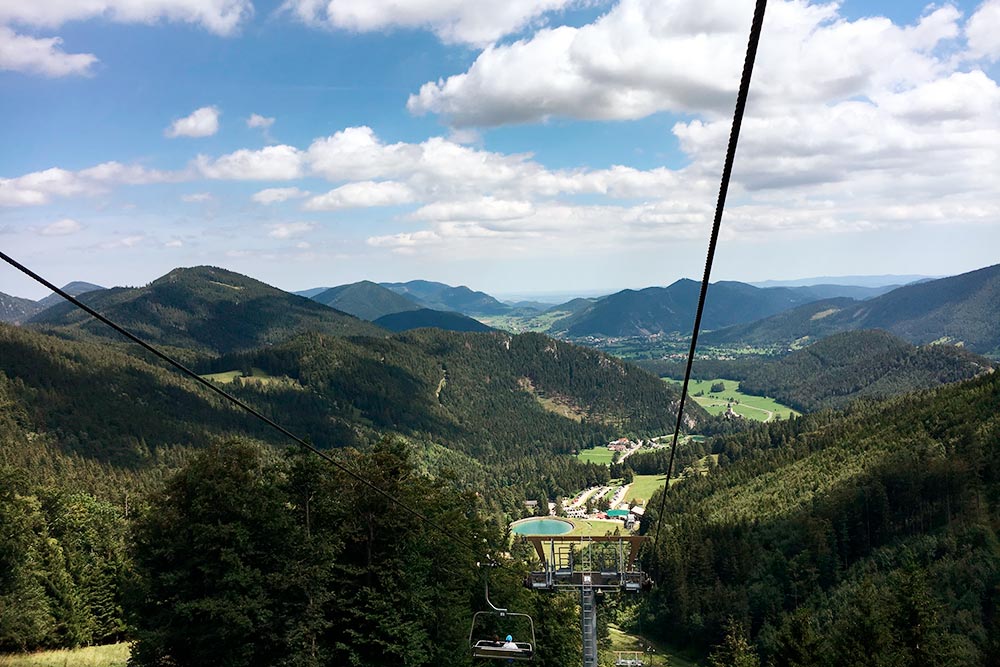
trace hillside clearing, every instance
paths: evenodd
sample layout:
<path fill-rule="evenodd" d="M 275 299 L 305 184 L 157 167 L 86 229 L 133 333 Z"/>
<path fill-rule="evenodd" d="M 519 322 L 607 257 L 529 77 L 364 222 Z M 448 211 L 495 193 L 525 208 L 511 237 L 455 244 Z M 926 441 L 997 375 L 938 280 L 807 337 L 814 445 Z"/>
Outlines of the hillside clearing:
<path fill-rule="evenodd" d="M 723 415 L 731 405 L 735 413 L 747 418 L 765 422 L 774 420 L 775 418 L 784 419 L 800 415 L 797 411 L 770 398 L 746 394 L 740 391 L 738 381 L 715 378 L 707 380 L 692 380 L 689 384 L 689 396 L 708 412 L 713 415 Z M 722 392 L 710 392 L 712 385 L 722 382 L 725 388 Z M 683 382 L 665 377 L 664 381 L 680 386 Z"/>

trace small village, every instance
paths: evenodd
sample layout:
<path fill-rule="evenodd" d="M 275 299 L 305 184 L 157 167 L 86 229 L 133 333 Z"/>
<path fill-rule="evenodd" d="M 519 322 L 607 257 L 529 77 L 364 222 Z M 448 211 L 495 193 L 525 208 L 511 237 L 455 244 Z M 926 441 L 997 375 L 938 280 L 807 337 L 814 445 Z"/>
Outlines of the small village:
<path fill-rule="evenodd" d="M 645 513 L 644 504 L 649 498 L 636 498 L 630 494 L 632 483 L 622 483 L 589 487 L 581 491 L 571 499 L 557 498 L 555 502 L 548 502 L 548 516 L 587 520 L 604 520 L 621 521 L 625 530 L 634 530 Z M 669 446 L 660 443 L 658 438 L 633 440 L 623 437 L 607 443 L 606 447 L 609 452 L 613 452 L 612 462 L 619 465 L 630 456 L 644 449 L 661 449 Z M 524 500 L 525 508 L 539 517 L 537 500 Z"/>

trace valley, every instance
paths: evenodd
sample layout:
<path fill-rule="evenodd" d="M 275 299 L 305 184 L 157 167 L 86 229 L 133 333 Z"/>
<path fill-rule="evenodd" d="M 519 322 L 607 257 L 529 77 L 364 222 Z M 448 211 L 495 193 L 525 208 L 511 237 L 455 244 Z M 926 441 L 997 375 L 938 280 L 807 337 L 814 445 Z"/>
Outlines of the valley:
<path fill-rule="evenodd" d="M 637 614 L 671 633 L 646 638 L 681 665 L 688 655 L 705 657 L 734 630 L 724 620 L 733 616 L 770 634 L 752 635 L 755 649 L 768 656 L 779 655 L 789 614 L 807 614 L 799 589 L 818 611 L 841 603 L 827 595 L 869 582 L 863 572 L 876 553 L 905 547 L 909 539 L 939 539 L 938 527 L 951 525 L 934 500 L 898 505 L 900 492 L 935 498 L 939 491 L 913 491 L 952 459 L 935 454 L 934 442 L 960 457 L 996 427 L 988 409 L 996 384 L 992 360 L 950 345 L 915 345 L 884 331 L 848 331 L 796 345 L 726 342 L 700 348 L 669 493 L 665 473 L 687 339 L 676 331 L 643 336 L 571 338 L 496 330 L 524 316 L 434 310 L 468 303 L 483 312 L 504 307 L 483 293 L 419 283 L 406 289 L 367 283 L 318 291 L 333 307 L 218 268 L 175 270 L 147 287 L 89 291 L 83 297 L 181 358 L 196 371 L 397 492 L 464 535 L 473 530 L 500 546 L 508 523 L 534 516 L 566 516 L 569 537 L 646 534 L 659 522 L 668 522 L 670 538 L 642 553 L 642 565 L 658 583 L 658 591 L 615 612 L 635 632 Z M 285 451 L 283 440 L 206 392 L 104 333 L 58 304 L 15 326 L 0 324 L 0 470 L 10 481 L 0 524 L 45 527 L 16 533 L 17 586 L 0 595 L 36 596 L 18 636 L 0 634 L 2 651 L 115 642 L 123 636 L 122 591 L 106 582 L 148 566 L 150 587 L 163 584 L 153 572 L 168 567 L 157 548 L 127 542 L 131 530 L 153 531 L 181 554 L 188 520 L 240 526 L 247 488 L 270 489 L 250 503 L 287 531 L 324 531 L 324 548 L 345 558 L 345 543 L 382 554 L 368 576 L 393 578 L 392 542 L 373 542 L 349 526 L 365 517 L 381 526 L 378 534 L 407 535 L 407 521 L 387 505 L 371 514 L 372 496 L 343 477 L 331 488 L 317 470 Z M 551 657 L 573 647 L 576 608 L 572 600 L 528 596 L 513 580 L 497 589 L 537 615 L 540 623 L 568 628 L 546 650 Z M 770 607 L 725 570 L 724 557 L 753 580 L 731 530 L 751 531 L 743 542 L 782 574 L 772 583 L 793 601 Z M 805 552 L 822 577 L 803 581 L 780 548 L 752 532 L 763 526 L 795 540 L 815 520 L 838 564 L 832 571 L 815 544 Z M 882 503 L 875 533 L 832 535 L 824 523 L 854 512 L 852 483 Z M 448 552 L 452 570 L 474 556 L 452 544 L 413 535 L 410 549 Z M 145 607 L 145 624 L 127 631 L 145 647 L 159 646 L 160 607 Z M 171 509 L 181 490 L 213 499 L 190 519 Z M 72 636 L 52 615 L 72 598 L 81 601 Z M 89 537 L 82 543 L 59 522 L 65 507 L 73 506 Z M 391 331 L 378 322 L 422 313 L 432 325 Z M 261 604 L 299 604 L 284 591 L 263 587 Z M 968 519 L 970 499 L 946 488 L 952 511 Z M 456 581 L 446 607 L 462 617 L 465 584 Z M 726 598 L 713 598 L 699 566 L 730 588 Z M 423 595 L 420 586 L 439 577 L 430 564 L 402 597 Z M 966 488 L 992 488 L 992 469 L 978 468 L 977 480 L 963 477 Z M 260 561 L 252 567 L 301 576 L 291 565 Z M 231 480 L 227 499 L 216 496 L 208 480 Z M 611 648 L 626 646 L 621 630 L 604 630 Z M 52 576 L 63 582 L 57 598 L 39 583 Z M 468 525 L 449 512 L 450 506 L 473 508 Z M 460 330 L 476 317 L 495 326 L 484 331 Z M 59 544 L 63 561 L 44 556 L 45 544 Z M 563 322 L 571 307 L 534 321 Z M 302 554 L 295 567 L 329 567 Z M 331 607 L 325 618 L 350 618 L 353 611 Z M 449 647 L 448 628 L 425 628 Z M 916 414 L 921 437 L 901 426 Z M 372 600 L 355 600 L 354 609 L 368 609 Z M 516 535 L 505 549 L 524 550 Z M 596 301 L 574 304 L 580 314 Z M 881 599 L 889 607 L 907 601 Z"/>

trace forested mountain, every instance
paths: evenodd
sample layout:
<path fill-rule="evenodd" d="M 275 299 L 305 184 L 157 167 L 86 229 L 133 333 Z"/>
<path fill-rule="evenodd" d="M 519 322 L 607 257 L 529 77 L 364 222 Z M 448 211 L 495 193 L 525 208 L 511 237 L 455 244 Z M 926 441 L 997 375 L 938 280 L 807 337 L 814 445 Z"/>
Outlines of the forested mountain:
<path fill-rule="evenodd" d="M 703 339 L 706 344 L 730 343 L 765 344 L 781 343 L 786 345 L 807 340 L 814 340 L 840 331 L 877 328 L 886 330 L 912 343 L 919 344 L 942 341 L 960 344 L 975 352 L 992 356 L 1000 356 L 1000 264 L 956 276 L 905 286 L 884 295 L 863 302 L 841 299 L 811 304 L 752 324 L 737 326 L 707 334 Z"/>
<path fill-rule="evenodd" d="M 528 483 L 537 488 L 539 478 L 553 496 L 584 485 L 594 472 L 587 466 L 560 454 L 626 434 L 657 435 L 671 428 L 677 393 L 650 374 L 602 354 L 536 335 L 464 334 L 425 329 L 387 338 L 343 337 L 307 333 L 280 345 L 198 361 L 200 372 L 263 369 L 271 378 L 236 380 L 226 388 L 323 448 L 366 445 L 387 434 L 400 434 L 431 447 L 444 447 L 458 454 L 444 457 L 471 475 L 485 475 L 482 464 L 494 465 L 491 486 L 499 491 L 498 502 Z M 4 403 L 23 428 L 16 442 L 33 433 L 37 446 L 103 465 L 142 469 L 184 452 L 236 435 L 279 444 L 280 437 L 200 386 L 170 370 L 131 356 L 121 346 L 64 340 L 22 328 L 0 325 L 0 379 L 8 389 Z M 11 461 L 27 462 L 25 451 L 10 449 Z M 694 405 L 688 415 L 701 420 L 705 415 Z"/>
<path fill-rule="evenodd" d="M 62 287 L 61 290 L 75 297 L 88 292 L 106 289 L 103 287 L 92 283 L 81 281 L 73 281 Z M 37 302 L 41 311 L 64 302 L 62 297 L 53 293 L 41 299 Z"/>
<path fill-rule="evenodd" d="M 23 298 L 13 296 L 0 292 L 0 322 L 19 324 L 29 319 L 40 310 L 38 302 Z"/>
<path fill-rule="evenodd" d="M 626 290 L 605 297 L 593 303 L 588 307 L 553 323 L 550 331 L 576 337 L 595 335 L 602 336 L 642 336 L 660 333 L 689 330 L 693 323 L 701 284 L 691 280 L 682 279 L 665 288 L 652 287 L 636 291 Z M 715 329 L 763 318 L 816 299 L 807 288 L 757 288 L 744 283 L 726 281 L 710 284 L 702 328 Z"/>
<path fill-rule="evenodd" d="M 469 315 L 496 315 L 509 312 L 511 308 L 486 293 L 472 290 L 464 286 L 454 287 L 443 283 L 421 280 L 414 280 L 403 283 L 379 283 L 383 286 L 416 302 L 426 308 L 438 310 L 456 311 Z"/>
<path fill-rule="evenodd" d="M 1000 645 L 1000 540 L 995 530 L 1000 520 L 1000 418 L 1000 376 L 994 373 L 960 384 L 876 404 L 859 404 L 843 416 L 826 412 L 752 429 L 714 443 L 723 467 L 707 477 L 692 478 L 670 487 L 661 538 L 646 556 L 658 586 L 645 602 L 644 625 L 668 639 L 706 650 L 729 634 L 748 635 L 740 664 L 817 666 L 848 665 L 948 666 L 995 665 Z"/>
<path fill-rule="evenodd" d="M 204 353 L 222 353 L 277 343 L 305 331 L 316 331 L 338 335 L 380 335 L 386 332 L 367 322 L 305 298 L 292 295 L 243 275 L 214 267 L 179 268 L 142 288 L 118 288 L 88 292 L 81 296 L 81 301 L 153 343 Z M 32 326 L 71 337 L 94 337 L 120 339 L 118 335 L 68 302 L 43 311 L 29 321 Z"/>
<path fill-rule="evenodd" d="M 415 302 L 389 289 L 370 281 L 362 281 L 332 288 L 309 297 L 318 302 L 368 321 L 373 321 L 383 316 L 401 312 L 417 310 L 422 307 Z"/>
<path fill-rule="evenodd" d="M 740 390 L 747 393 L 771 397 L 800 411 L 809 412 L 824 408 L 843 408 L 858 398 L 886 398 L 971 378 L 992 368 L 993 364 L 987 359 L 951 345 L 914 346 L 886 332 L 875 330 L 836 334 L 782 357 L 727 360 L 697 359 L 693 368 L 693 376 L 701 379 L 724 378 L 740 381 Z M 652 360 L 638 364 L 661 375 L 677 378 L 683 377 L 684 363 L 671 361 Z"/>
<path fill-rule="evenodd" d="M 416 310 L 412 310 L 385 315 L 374 320 L 375 324 L 386 329 L 399 332 L 417 328 L 432 327 L 450 331 L 469 332 L 480 332 L 491 331 L 490 327 L 472 318 L 456 312 L 442 311 L 422 308 Z"/>

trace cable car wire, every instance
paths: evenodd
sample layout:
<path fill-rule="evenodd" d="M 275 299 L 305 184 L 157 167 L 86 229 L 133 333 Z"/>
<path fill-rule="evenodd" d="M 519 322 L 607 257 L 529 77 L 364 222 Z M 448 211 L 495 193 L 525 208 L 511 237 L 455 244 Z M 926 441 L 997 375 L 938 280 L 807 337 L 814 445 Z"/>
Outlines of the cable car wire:
<path fill-rule="evenodd" d="M 738 141 L 745 109 L 766 7 L 766 0 L 757 0 L 754 13 L 728 145 L 706 260 L 683 382 L 664 489 L 662 495 L 654 542 L 658 540 L 675 459 L 678 441 L 693 363 L 716 249 Z"/>
<path fill-rule="evenodd" d="M 145 341 L 66 292 L 5 253 L 0 250 L 0 258 L 32 279 L 48 288 L 80 309 L 204 386 L 275 429 L 293 441 L 302 448 L 322 458 L 349 476 L 384 498 L 394 505 L 470 551 L 474 555 L 479 556 L 481 552 L 474 544 L 448 531 L 420 512 L 412 508 L 358 473 L 263 414 L 248 404 L 211 382 L 205 379 L 170 356 Z"/>

